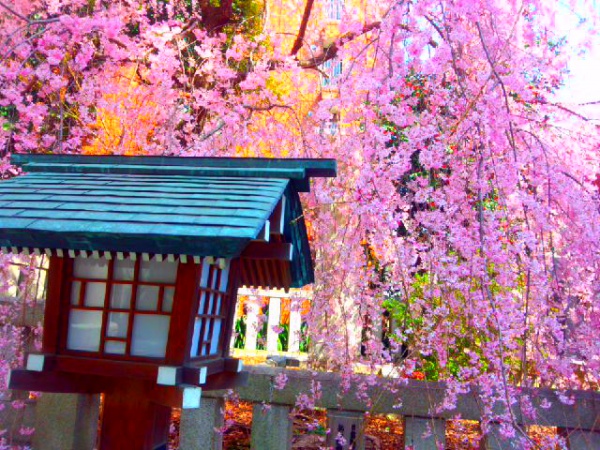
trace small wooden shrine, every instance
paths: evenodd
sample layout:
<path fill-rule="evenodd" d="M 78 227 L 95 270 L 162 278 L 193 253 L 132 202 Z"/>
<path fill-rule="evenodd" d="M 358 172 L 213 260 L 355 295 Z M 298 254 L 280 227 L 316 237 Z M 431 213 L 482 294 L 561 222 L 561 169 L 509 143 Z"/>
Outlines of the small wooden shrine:
<path fill-rule="evenodd" d="M 90 156 L 14 155 L 12 161 L 26 174 L 0 183 L 0 244 L 3 252 L 48 255 L 49 261 L 42 353 L 28 355 L 26 368 L 12 371 L 9 388 L 56 393 L 104 393 L 101 450 L 165 448 L 171 407 L 198 408 L 202 390 L 230 388 L 245 380 L 241 362 L 228 356 L 238 285 L 282 289 L 301 287 L 313 281 L 313 269 L 299 192 L 308 192 L 310 177 L 335 177 L 336 167 L 334 160 Z"/>

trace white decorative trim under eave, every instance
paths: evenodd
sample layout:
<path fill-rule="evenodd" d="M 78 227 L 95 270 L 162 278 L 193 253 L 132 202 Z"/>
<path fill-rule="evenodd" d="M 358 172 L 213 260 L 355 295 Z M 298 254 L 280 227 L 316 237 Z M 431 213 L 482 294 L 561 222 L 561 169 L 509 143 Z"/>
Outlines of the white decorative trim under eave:
<path fill-rule="evenodd" d="M 82 258 L 86 259 L 91 258 L 97 259 L 104 258 L 108 260 L 115 259 L 120 261 L 128 259 L 135 262 L 139 257 L 146 262 L 151 261 L 164 262 L 162 261 L 175 262 L 179 261 L 184 264 L 191 260 L 196 264 L 204 263 L 208 265 L 217 265 L 220 269 L 224 270 L 227 266 L 230 260 L 226 258 L 211 256 L 200 256 L 169 254 L 158 254 L 112 251 L 61 249 L 18 247 L 14 246 L 10 247 L 4 246 L 0 248 L 3 254 L 26 255 L 46 256 L 50 257 L 53 256 L 62 257 L 67 256 L 71 258 Z"/>
<path fill-rule="evenodd" d="M 308 299 L 312 299 L 312 291 L 303 290 L 299 289 L 292 289 L 288 292 L 282 289 L 258 289 L 250 288 L 243 286 L 238 289 L 238 295 L 243 296 L 267 297 L 270 298 L 289 298 Z"/>

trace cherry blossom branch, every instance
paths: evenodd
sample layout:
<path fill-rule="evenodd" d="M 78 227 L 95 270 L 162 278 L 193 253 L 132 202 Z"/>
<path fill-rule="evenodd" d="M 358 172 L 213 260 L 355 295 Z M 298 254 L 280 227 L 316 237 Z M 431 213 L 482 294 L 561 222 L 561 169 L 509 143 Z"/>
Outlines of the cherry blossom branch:
<path fill-rule="evenodd" d="M 0 2 L 0 6 L 9 12 L 16 17 L 24 21 L 29 25 L 40 24 L 52 23 L 57 22 L 61 19 L 58 18 L 53 18 L 37 20 L 32 20 L 14 10 L 14 9 L 10 7 L 3 2 Z"/>
<path fill-rule="evenodd" d="M 19 42 L 9 49 L 5 54 L 0 57 L 0 62 L 4 61 L 6 59 L 13 54 L 16 49 L 22 45 L 32 41 L 46 32 L 46 30 L 44 29 L 32 35 L 26 39 L 20 42 Z"/>
<path fill-rule="evenodd" d="M 488 299 L 492 311 L 492 315 L 497 329 L 500 373 L 502 381 L 504 394 L 506 405 L 512 424 L 521 434 L 524 438 L 529 439 L 526 432 L 519 426 L 512 410 L 509 392 L 508 388 L 509 384 L 506 372 L 504 350 L 506 346 L 498 311 L 494 295 L 482 274 L 480 277 L 480 285 L 483 297 Z M 483 201 L 483 197 L 481 187 L 481 183 L 483 179 L 483 143 L 479 143 L 478 152 L 479 154 L 477 168 L 477 212 L 479 235 L 479 250 L 485 263 L 485 227 Z M 482 135 L 478 125 L 479 134 Z"/>
<path fill-rule="evenodd" d="M 0 2 L 0 7 L 4 8 L 6 10 L 16 17 L 19 18 L 24 21 L 29 22 L 30 20 L 26 17 L 16 11 L 12 8 L 2 2 Z"/>

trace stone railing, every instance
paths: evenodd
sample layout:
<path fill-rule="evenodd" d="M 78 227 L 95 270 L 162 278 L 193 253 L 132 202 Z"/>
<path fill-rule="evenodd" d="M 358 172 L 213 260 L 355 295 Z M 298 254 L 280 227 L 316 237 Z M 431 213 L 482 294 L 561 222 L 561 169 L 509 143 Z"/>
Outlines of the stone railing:
<path fill-rule="evenodd" d="M 329 432 L 326 444 L 335 450 L 346 449 L 363 450 L 365 445 L 363 429 L 365 413 L 403 415 L 405 449 L 422 450 L 445 448 L 446 422 L 460 415 L 460 419 L 480 421 L 482 410 L 474 393 L 459 395 L 455 410 L 435 412 L 437 406 L 443 402 L 446 392 L 444 384 L 411 380 L 369 379 L 359 376 L 343 390 L 341 377 L 336 374 L 289 370 L 254 366 L 249 369 L 251 373 L 247 386 L 235 389 L 239 399 L 254 403 L 251 436 L 251 448 L 258 450 L 291 450 L 292 424 L 289 415 L 300 393 L 309 393 L 319 386 L 315 406 L 327 409 Z M 571 450 L 584 450 L 600 449 L 600 392 L 572 391 L 565 393 L 574 404 L 568 405 L 561 402 L 556 391 L 548 389 L 523 389 L 522 394 L 529 397 L 537 418 L 533 419 L 518 405 L 513 406 L 512 417 L 523 429 L 530 425 L 557 427 L 566 439 Z M 204 392 L 201 408 L 197 410 L 182 410 L 180 431 L 181 450 L 217 450 L 222 448 L 222 436 L 216 431 L 223 426 L 224 392 Z M 499 432 L 500 424 L 491 423 L 484 439 L 486 449 L 499 450 L 516 448 L 515 443 L 502 439 Z M 283 389 L 275 389 L 275 378 L 283 371 L 289 379 Z M 348 444 L 341 445 L 335 442 L 339 433 Z M 369 385 L 365 391 L 360 385 L 365 382 Z M 357 397 L 357 392 L 361 392 L 361 396 L 365 401 Z"/>
<path fill-rule="evenodd" d="M 404 448 L 414 450 L 432 450 L 446 447 L 446 422 L 460 415 L 460 419 L 480 421 L 482 412 L 477 395 L 470 393 L 458 395 L 455 410 L 434 412 L 446 396 L 445 384 L 428 382 L 355 376 L 353 381 L 345 384 L 339 374 L 284 369 L 262 366 L 252 366 L 247 369 L 250 373 L 247 385 L 236 389 L 237 398 L 254 404 L 251 431 L 251 450 L 287 450 L 292 448 L 293 425 L 290 415 L 299 394 L 314 394 L 315 406 L 326 409 L 329 429 L 326 445 L 335 450 L 365 450 L 364 428 L 365 414 L 394 414 L 404 418 Z M 37 403 L 27 402 L 25 422 L 34 423 L 31 409 L 35 408 L 35 433 L 32 446 L 36 450 L 93 450 L 97 435 L 99 396 L 78 394 L 44 394 Z M 600 450 L 600 393 L 584 391 L 563 392 L 570 400 L 571 405 L 563 404 L 558 397 L 558 392 L 548 389 L 523 389 L 522 393 L 530 399 L 530 410 L 535 411 L 535 420 L 519 405 L 513 405 L 512 416 L 524 431 L 529 424 L 558 428 L 562 436 L 566 437 L 570 450 Z M 204 392 L 200 408 L 181 410 L 180 433 L 180 450 L 222 450 L 222 430 L 224 423 L 225 391 Z M 522 448 L 517 443 L 500 439 L 500 424 L 490 423 L 482 447 L 491 450 Z M 288 377 L 284 389 L 275 388 L 277 377 L 283 373 Z M 335 439 L 341 434 L 347 443 L 339 444 Z"/>

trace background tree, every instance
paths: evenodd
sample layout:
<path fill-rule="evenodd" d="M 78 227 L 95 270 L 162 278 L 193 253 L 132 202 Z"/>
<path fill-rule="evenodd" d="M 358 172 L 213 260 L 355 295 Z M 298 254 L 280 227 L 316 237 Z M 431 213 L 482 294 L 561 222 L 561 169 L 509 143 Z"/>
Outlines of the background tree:
<path fill-rule="evenodd" d="M 339 178 L 321 183 L 305 200 L 318 261 L 313 310 L 312 340 L 337 368 L 350 374 L 353 362 L 360 358 L 354 329 L 377 322 L 385 303 L 398 320 L 386 351 L 377 339 L 367 342 L 369 363 L 393 362 L 405 377 L 424 370 L 430 378 L 446 379 L 455 391 L 479 384 L 486 417 L 491 418 L 494 402 L 511 402 L 519 385 L 596 389 L 600 373 L 599 308 L 600 217 L 597 178 L 600 168 L 597 129 L 584 117 L 552 100 L 566 73 L 567 43 L 552 31 L 554 13 L 546 2 L 402 1 L 367 3 L 363 9 L 348 3 L 335 34 L 316 19 L 321 4 L 286 2 L 294 29 L 278 30 L 268 3 L 223 1 L 125 1 L 39 0 L 0 4 L 0 85 L 2 173 L 9 176 L 8 153 L 27 152 L 198 155 L 258 155 L 296 157 L 336 157 L 340 166 Z M 322 64 L 335 58 L 343 62 L 343 74 L 333 83 L 322 83 Z M 507 413 L 502 418 L 505 434 L 526 439 Z M 336 123 L 335 133 L 322 132 L 332 120 Z"/>

